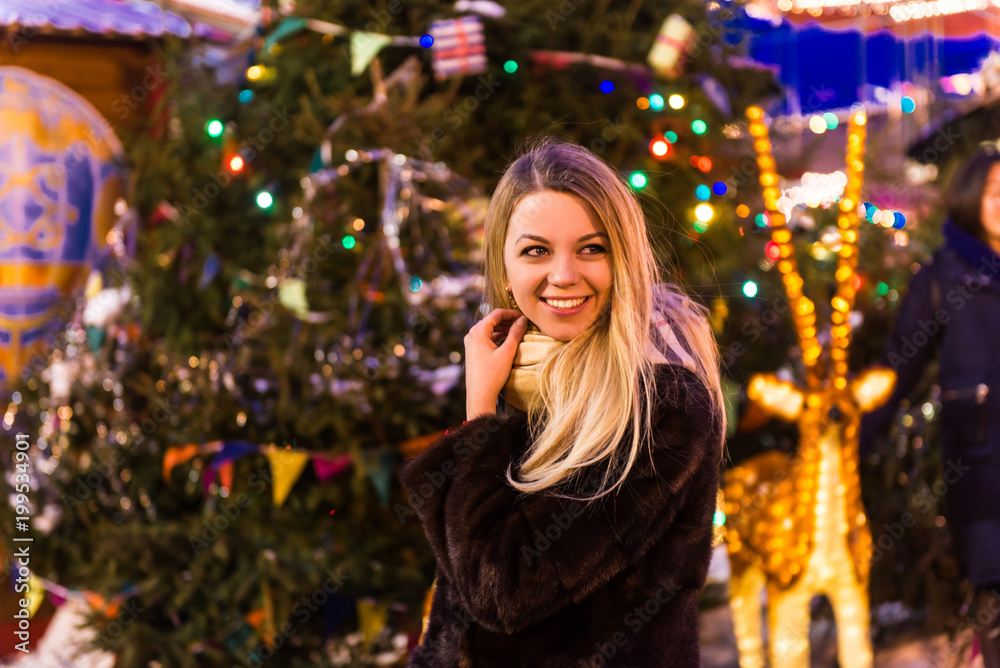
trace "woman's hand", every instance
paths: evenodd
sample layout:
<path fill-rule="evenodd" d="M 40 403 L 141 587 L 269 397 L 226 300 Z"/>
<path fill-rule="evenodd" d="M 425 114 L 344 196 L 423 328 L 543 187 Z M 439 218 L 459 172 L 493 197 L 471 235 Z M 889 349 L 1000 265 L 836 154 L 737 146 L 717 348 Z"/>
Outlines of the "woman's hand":
<path fill-rule="evenodd" d="M 527 328 L 527 320 L 520 311 L 509 309 L 495 309 L 471 329 L 464 339 L 466 362 L 467 416 L 469 420 L 479 415 L 494 413 L 498 396 L 509 376 L 517 348 Z"/>

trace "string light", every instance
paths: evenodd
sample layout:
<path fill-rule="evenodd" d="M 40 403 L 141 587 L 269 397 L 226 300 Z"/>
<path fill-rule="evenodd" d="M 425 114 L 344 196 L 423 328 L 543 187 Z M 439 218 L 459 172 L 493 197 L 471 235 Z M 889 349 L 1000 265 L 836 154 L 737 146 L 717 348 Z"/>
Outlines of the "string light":
<path fill-rule="evenodd" d="M 653 94 L 649 96 L 649 106 L 652 110 L 657 111 L 662 110 L 664 106 L 664 100 L 662 96 L 658 94 Z"/>
<path fill-rule="evenodd" d="M 216 138 L 222 135 L 224 131 L 224 125 L 221 120 L 215 119 L 211 119 L 206 125 L 206 132 L 211 137 Z"/>
<path fill-rule="evenodd" d="M 518 69 L 518 63 L 513 60 L 506 60 L 503 66 L 504 71 L 510 74 L 514 74 Z"/>
<path fill-rule="evenodd" d="M 696 187 L 695 194 L 697 199 L 703 202 L 707 201 L 711 196 L 711 189 L 707 185 L 701 184 Z"/>
<path fill-rule="evenodd" d="M 707 133 L 707 124 L 704 120 L 700 119 L 696 119 L 692 122 L 691 127 L 692 130 L 695 134 L 700 135 Z"/>
<path fill-rule="evenodd" d="M 714 209 L 709 203 L 701 203 L 695 207 L 695 215 L 698 220 L 705 223 L 711 221 L 714 215 Z"/>
<path fill-rule="evenodd" d="M 658 158 L 664 158 L 669 154 L 670 146 L 665 139 L 655 139 L 650 143 L 650 147 L 649 149 L 652 155 Z"/>
<path fill-rule="evenodd" d="M 229 159 L 228 164 L 229 169 L 234 173 L 238 173 L 242 171 L 245 165 L 244 161 L 242 157 L 238 155 L 234 155 Z"/>
<path fill-rule="evenodd" d="M 644 188 L 647 184 L 647 178 L 645 174 L 641 171 L 637 171 L 630 174 L 629 181 L 633 188 L 638 189 Z"/>
<path fill-rule="evenodd" d="M 256 202 L 259 207 L 263 209 L 266 209 L 272 206 L 273 202 L 273 196 L 267 191 L 262 191 L 257 194 L 256 198 Z"/>
<path fill-rule="evenodd" d="M 824 174 L 808 172 L 803 174 L 800 185 L 782 191 L 782 195 L 777 202 L 779 210 L 788 215 L 795 206 L 813 208 L 820 207 L 827 208 L 841 199 L 847 184 L 847 177 L 842 171 L 836 171 L 830 174 Z"/>
<path fill-rule="evenodd" d="M 746 297 L 751 298 L 755 297 L 758 292 L 758 287 L 756 283 L 752 280 L 748 280 L 743 284 L 742 289 L 743 292 Z"/>
<path fill-rule="evenodd" d="M 684 107 L 685 103 L 685 99 L 682 95 L 678 94 L 671 94 L 668 99 L 668 103 L 671 108 L 675 110 L 678 110 Z"/>
<path fill-rule="evenodd" d="M 950 77 L 946 77 L 942 79 L 942 86 L 946 92 L 953 92 L 959 95 L 964 96 L 970 94 L 979 82 L 971 75 L 963 73 L 959 73 Z M 947 90 L 950 86 L 951 91 Z"/>
<path fill-rule="evenodd" d="M 859 218 L 863 218 L 874 224 L 889 228 L 893 228 L 899 230 L 904 228 L 906 223 L 905 215 L 900 212 L 886 209 L 880 209 L 870 202 L 865 202 L 858 205 L 857 212 Z"/>
<path fill-rule="evenodd" d="M 914 1 L 898 4 L 891 7 L 888 12 L 893 20 L 899 23 L 911 20 L 962 13 L 969 11 L 983 10 L 988 8 L 990 4 L 988 0 L 932 0 L 928 1 Z"/>

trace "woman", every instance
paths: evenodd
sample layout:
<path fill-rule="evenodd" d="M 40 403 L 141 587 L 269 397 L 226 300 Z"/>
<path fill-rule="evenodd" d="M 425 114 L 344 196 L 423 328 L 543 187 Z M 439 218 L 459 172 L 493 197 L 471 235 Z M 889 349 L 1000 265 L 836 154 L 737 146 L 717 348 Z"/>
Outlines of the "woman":
<path fill-rule="evenodd" d="M 508 167 L 490 203 L 485 226 L 485 303 L 493 308 L 465 337 L 468 420 L 407 465 L 401 475 L 437 559 L 436 585 L 427 630 L 409 665 L 432 667 L 699 666 L 697 598 L 709 566 L 724 422 L 716 346 L 703 313 L 660 285 L 640 206 L 615 169 L 580 146 L 543 139 Z"/>
<path fill-rule="evenodd" d="M 1000 154 L 991 144 L 957 169 L 946 194 L 949 218 L 944 225 L 945 243 L 913 277 L 886 349 L 885 360 L 898 374 L 897 389 L 890 401 L 863 421 L 861 441 L 863 452 L 886 432 L 900 401 L 912 393 L 932 357 L 939 358 L 939 383 L 941 390 L 940 435 L 945 475 L 945 513 L 961 557 L 976 592 L 973 623 L 987 668 L 1000 668 L 1000 456 L 1000 254 Z"/>

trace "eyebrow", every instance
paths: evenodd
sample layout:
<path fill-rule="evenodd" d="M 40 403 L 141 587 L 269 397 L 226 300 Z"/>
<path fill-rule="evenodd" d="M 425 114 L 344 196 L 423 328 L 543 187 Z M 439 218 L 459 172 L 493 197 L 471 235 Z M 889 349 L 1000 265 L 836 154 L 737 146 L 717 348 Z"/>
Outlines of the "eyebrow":
<path fill-rule="evenodd" d="M 544 243 L 551 243 L 543 237 L 530 234 L 523 234 L 516 240 L 519 242 L 524 239 L 529 239 Z M 594 237 L 602 237 L 610 241 L 609 237 L 606 233 L 600 232 L 599 232 L 581 236 L 577 241 L 578 243 Z"/>

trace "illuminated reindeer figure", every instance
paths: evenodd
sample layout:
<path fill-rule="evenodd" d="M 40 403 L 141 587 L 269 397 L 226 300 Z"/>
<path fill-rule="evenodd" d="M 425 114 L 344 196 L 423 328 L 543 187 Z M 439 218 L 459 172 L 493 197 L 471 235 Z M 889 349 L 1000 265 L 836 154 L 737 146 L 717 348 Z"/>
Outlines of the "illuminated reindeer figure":
<path fill-rule="evenodd" d="M 772 374 L 755 375 L 748 384 L 748 398 L 772 414 L 799 426 L 800 439 L 797 456 L 774 452 L 756 456 L 729 472 L 724 481 L 728 548 L 731 566 L 731 605 L 742 668 L 764 667 L 760 597 L 762 588 L 767 589 L 770 662 L 772 668 L 806 668 L 809 664 L 810 601 L 817 594 L 827 595 L 833 607 L 837 626 L 839 662 L 845 668 L 866 668 L 872 666 L 868 594 L 871 535 L 860 497 L 858 433 L 861 416 L 886 401 L 895 384 L 895 373 L 886 369 L 869 369 L 851 382 L 847 377 L 847 353 L 852 333 L 848 315 L 854 304 L 859 217 L 855 214 L 861 190 L 866 119 L 863 112 L 853 113 L 848 130 L 847 165 L 848 182 L 839 205 L 838 224 L 842 240 L 836 273 L 838 288 L 833 300 L 831 339 L 827 357 L 818 341 L 814 303 L 804 295 L 786 219 L 776 206 L 780 191 L 762 109 L 753 106 L 746 111 L 756 150 L 766 206 L 771 216 L 772 239 L 781 250 L 777 265 L 793 310 L 806 375 L 804 387 L 780 381 Z"/>

